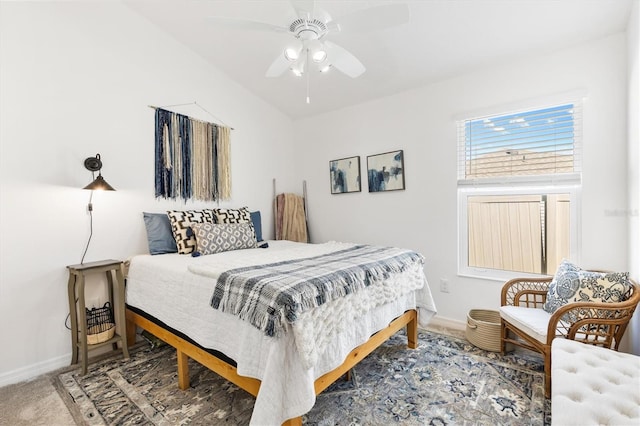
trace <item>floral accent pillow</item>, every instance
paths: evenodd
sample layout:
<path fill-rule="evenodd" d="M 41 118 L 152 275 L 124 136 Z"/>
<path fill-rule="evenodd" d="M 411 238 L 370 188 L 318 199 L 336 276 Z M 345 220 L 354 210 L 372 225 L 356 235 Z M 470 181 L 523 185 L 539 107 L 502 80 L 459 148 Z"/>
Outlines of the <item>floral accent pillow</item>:
<path fill-rule="evenodd" d="M 564 258 L 556 272 L 549 286 L 545 303 L 542 308 L 549 313 L 552 314 L 561 306 L 567 303 L 570 297 L 575 294 L 580 285 L 579 280 L 578 271 L 581 269 Z"/>
<path fill-rule="evenodd" d="M 560 307 L 568 303 L 579 302 L 614 303 L 627 300 L 631 295 L 633 287 L 629 279 L 629 273 L 603 272 L 596 272 L 583 270 L 565 259 L 559 267 L 549 287 L 546 301 L 542 309 L 552 314 Z"/>
<path fill-rule="evenodd" d="M 629 279 L 629 273 L 607 272 L 608 273 L 601 272 L 579 271 L 579 277 L 581 285 L 577 293 L 573 299 L 574 302 L 583 301 L 602 303 L 616 303 L 626 301 L 631 295 L 633 289 Z"/>

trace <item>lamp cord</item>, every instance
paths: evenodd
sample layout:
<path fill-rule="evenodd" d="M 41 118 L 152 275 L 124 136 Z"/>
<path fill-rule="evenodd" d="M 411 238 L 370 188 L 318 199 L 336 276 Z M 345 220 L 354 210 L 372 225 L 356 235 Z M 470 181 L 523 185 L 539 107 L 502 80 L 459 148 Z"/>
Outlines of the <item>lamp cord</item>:
<path fill-rule="evenodd" d="M 84 259 L 88 250 L 91 240 L 93 232 L 93 227 L 92 212 L 93 208 L 92 205 L 92 201 L 93 189 L 90 194 L 90 196 L 88 206 L 88 210 L 90 218 L 90 232 L 81 260 L 80 264 L 84 264 Z"/>
<path fill-rule="evenodd" d="M 90 218 L 90 234 L 85 247 L 81 260 L 80 264 L 84 264 L 84 259 L 89 247 L 93 232 L 92 215 L 92 209 L 93 211 L 92 202 L 93 190 L 90 190 L 90 196 L 88 206 L 87 206 Z M 68 330 L 72 330 L 68 323 L 70 319 L 70 312 L 66 318 L 64 324 Z M 92 172 L 92 180 L 96 179 L 95 178 L 95 174 L 96 173 Z M 78 299 L 76 298 L 75 302 L 77 303 Z"/>

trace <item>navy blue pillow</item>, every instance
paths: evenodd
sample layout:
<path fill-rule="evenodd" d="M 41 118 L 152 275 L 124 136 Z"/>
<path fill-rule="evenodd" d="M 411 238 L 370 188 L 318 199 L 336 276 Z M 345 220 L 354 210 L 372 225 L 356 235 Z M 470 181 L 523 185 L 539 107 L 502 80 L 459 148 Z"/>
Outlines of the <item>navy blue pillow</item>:
<path fill-rule="evenodd" d="M 166 213 L 151 213 L 143 212 L 144 221 L 147 233 L 149 252 L 152 255 L 171 253 L 177 253 L 178 251 L 175 239 L 172 232 L 169 218 Z"/>
<path fill-rule="evenodd" d="M 262 235 L 261 216 L 260 211 L 256 211 L 254 212 L 250 212 L 250 215 L 256 235 L 257 242 L 259 242 L 263 241 Z"/>

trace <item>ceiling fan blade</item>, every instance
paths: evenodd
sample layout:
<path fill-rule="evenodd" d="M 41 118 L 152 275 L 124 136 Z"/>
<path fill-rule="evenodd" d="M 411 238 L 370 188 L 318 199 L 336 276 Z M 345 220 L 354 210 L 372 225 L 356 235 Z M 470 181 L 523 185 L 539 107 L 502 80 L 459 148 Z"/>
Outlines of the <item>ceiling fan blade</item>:
<path fill-rule="evenodd" d="M 233 29 L 278 32 L 288 32 L 288 28 L 264 22 L 242 19 L 226 17 L 209 17 L 209 20 L 219 26 Z"/>
<path fill-rule="evenodd" d="M 329 13 L 323 9 L 317 7 L 314 0 L 289 0 L 298 17 L 302 19 L 312 20 L 315 19 L 319 20 L 325 23 L 332 21 L 332 19 Z"/>
<path fill-rule="evenodd" d="M 365 72 L 366 68 L 355 56 L 345 49 L 338 45 L 329 41 L 325 41 L 324 44 L 327 51 L 327 58 L 331 65 L 350 77 L 355 78 Z"/>
<path fill-rule="evenodd" d="M 340 17 L 337 22 L 341 32 L 366 32 L 380 30 L 403 24 L 409 22 L 410 18 L 410 12 L 407 4 L 395 3 L 393 4 L 374 7 L 354 12 Z"/>
<path fill-rule="evenodd" d="M 283 74 L 290 66 L 291 62 L 285 58 L 284 54 L 277 55 L 277 57 L 267 70 L 265 76 L 270 78 L 279 76 Z"/>
<path fill-rule="evenodd" d="M 315 0 L 290 0 L 291 5 L 294 9 L 298 17 L 302 19 L 310 19 L 313 17 L 315 9 Z"/>

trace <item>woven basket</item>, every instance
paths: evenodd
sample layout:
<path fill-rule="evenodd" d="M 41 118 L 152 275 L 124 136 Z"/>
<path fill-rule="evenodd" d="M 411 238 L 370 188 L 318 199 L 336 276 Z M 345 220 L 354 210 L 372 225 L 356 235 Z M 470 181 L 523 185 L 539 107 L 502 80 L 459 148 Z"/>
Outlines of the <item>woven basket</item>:
<path fill-rule="evenodd" d="M 87 336 L 87 344 L 91 345 L 101 343 L 106 341 L 114 337 L 115 333 L 115 324 L 111 323 L 102 324 L 93 326 L 88 329 Z"/>
<path fill-rule="evenodd" d="M 500 352 L 501 348 L 500 335 L 501 331 L 500 314 L 498 311 L 473 309 L 467 314 L 467 325 L 465 334 L 468 341 L 475 346 L 488 351 Z"/>

